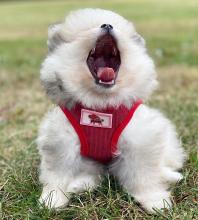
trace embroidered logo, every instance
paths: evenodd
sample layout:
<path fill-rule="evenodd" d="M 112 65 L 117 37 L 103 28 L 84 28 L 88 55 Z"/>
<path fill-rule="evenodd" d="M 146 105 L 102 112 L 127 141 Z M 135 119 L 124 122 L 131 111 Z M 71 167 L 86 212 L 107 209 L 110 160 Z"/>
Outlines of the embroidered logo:
<path fill-rule="evenodd" d="M 102 122 L 105 120 L 101 118 L 97 115 L 95 114 L 90 114 L 88 117 L 90 118 L 90 122 L 94 124 L 97 123 L 102 126 Z"/>
<path fill-rule="evenodd" d="M 80 124 L 83 125 L 97 127 L 108 128 L 112 128 L 112 114 L 108 114 L 94 111 L 83 109 L 82 108 L 81 113 Z"/>

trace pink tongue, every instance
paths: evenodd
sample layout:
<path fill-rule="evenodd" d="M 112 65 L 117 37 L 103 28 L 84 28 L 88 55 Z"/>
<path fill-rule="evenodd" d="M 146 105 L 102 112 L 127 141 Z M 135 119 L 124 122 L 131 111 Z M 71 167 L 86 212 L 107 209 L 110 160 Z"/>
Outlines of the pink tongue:
<path fill-rule="evenodd" d="M 100 80 L 104 82 L 110 82 L 115 79 L 116 75 L 113 69 L 108 67 L 101 67 L 103 68 L 99 68 L 97 72 L 97 75 Z"/>

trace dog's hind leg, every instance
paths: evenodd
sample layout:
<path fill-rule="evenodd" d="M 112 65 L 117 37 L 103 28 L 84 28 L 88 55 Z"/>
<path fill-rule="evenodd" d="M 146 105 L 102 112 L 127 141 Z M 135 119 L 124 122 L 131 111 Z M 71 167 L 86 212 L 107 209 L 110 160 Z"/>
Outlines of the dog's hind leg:
<path fill-rule="evenodd" d="M 177 136 L 173 126 L 164 116 L 157 111 L 144 106 L 140 106 L 136 112 L 132 120 L 122 134 L 118 144 L 118 149 L 120 153 L 119 159 L 112 164 L 111 171 L 118 179 L 120 183 L 126 190 L 132 196 L 148 211 L 152 212 L 154 208 L 160 209 L 165 207 L 170 209 L 171 205 L 169 187 L 170 182 L 176 182 L 182 178 L 182 175 L 176 170 L 182 166 L 184 159 L 184 153 L 177 138 Z"/>

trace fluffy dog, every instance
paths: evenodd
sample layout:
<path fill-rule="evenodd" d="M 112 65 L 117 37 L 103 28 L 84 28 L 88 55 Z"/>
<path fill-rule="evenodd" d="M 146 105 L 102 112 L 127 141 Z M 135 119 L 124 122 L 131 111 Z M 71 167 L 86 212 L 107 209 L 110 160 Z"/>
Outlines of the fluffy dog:
<path fill-rule="evenodd" d="M 147 53 L 144 40 L 136 31 L 133 24 L 114 12 L 100 9 L 84 9 L 69 13 L 64 22 L 53 25 L 49 29 L 48 43 L 49 53 L 42 65 L 41 72 L 41 80 L 48 95 L 57 106 L 47 114 L 41 124 L 37 141 L 39 152 L 41 156 L 40 175 L 40 180 L 43 185 L 40 201 L 50 208 L 61 208 L 68 204 L 70 193 L 78 193 L 89 187 L 94 188 L 99 184 L 101 175 L 107 171 L 115 176 L 126 191 L 147 210 L 152 211 L 154 207 L 159 209 L 171 206 L 170 193 L 168 189 L 169 183 L 179 181 L 183 177 L 177 170 L 181 168 L 185 157 L 184 151 L 181 147 L 174 127 L 171 122 L 162 115 L 159 111 L 139 102 L 145 102 L 156 87 L 157 83 L 154 63 Z M 112 108 L 116 115 L 130 115 L 130 121 L 123 118 L 118 120 L 118 124 L 126 121 L 113 146 L 114 150 L 109 146 L 111 135 L 107 135 L 106 145 L 103 149 L 95 147 L 103 138 L 98 139 L 99 132 L 104 130 L 109 132 L 114 121 L 114 115 L 108 108 Z M 86 136 L 95 136 L 89 146 L 96 153 L 85 153 L 83 149 L 83 142 L 81 136 L 78 132 L 79 125 L 85 129 L 92 129 L 92 134 Z M 75 120 L 70 111 L 74 112 L 76 104 L 81 111 L 81 119 L 86 122 Z M 102 150 L 106 152 L 108 158 L 98 156 Z M 82 110 L 88 111 L 89 115 L 82 116 Z M 95 146 L 92 142 L 97 139 Z M 90 123 L 85 120 L 91 119 Z"/>

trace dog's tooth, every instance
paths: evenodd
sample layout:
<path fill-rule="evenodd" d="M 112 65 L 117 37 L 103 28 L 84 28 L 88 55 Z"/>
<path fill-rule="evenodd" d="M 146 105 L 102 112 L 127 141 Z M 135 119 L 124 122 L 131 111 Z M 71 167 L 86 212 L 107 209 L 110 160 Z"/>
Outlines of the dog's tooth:
<path fill-rule="evenodd" d="M 113 51 L 113 55 L 115 55 L 116 57 L 117 53 L 117 50 L 114 46 Z"/>
<path fill-rule="evenodd" d="M 112 85 L 115 83 L 115 80 L 113 80 L 109 82 L 105 82 L 101 80 L 99 80 L 99 83 L 103 84 Z"/>
<path fill-rule="evenodd" d="M 95 49 L 94 47 L 91 51 L 91 55 L 93 55 L 95 53 Z"/>

